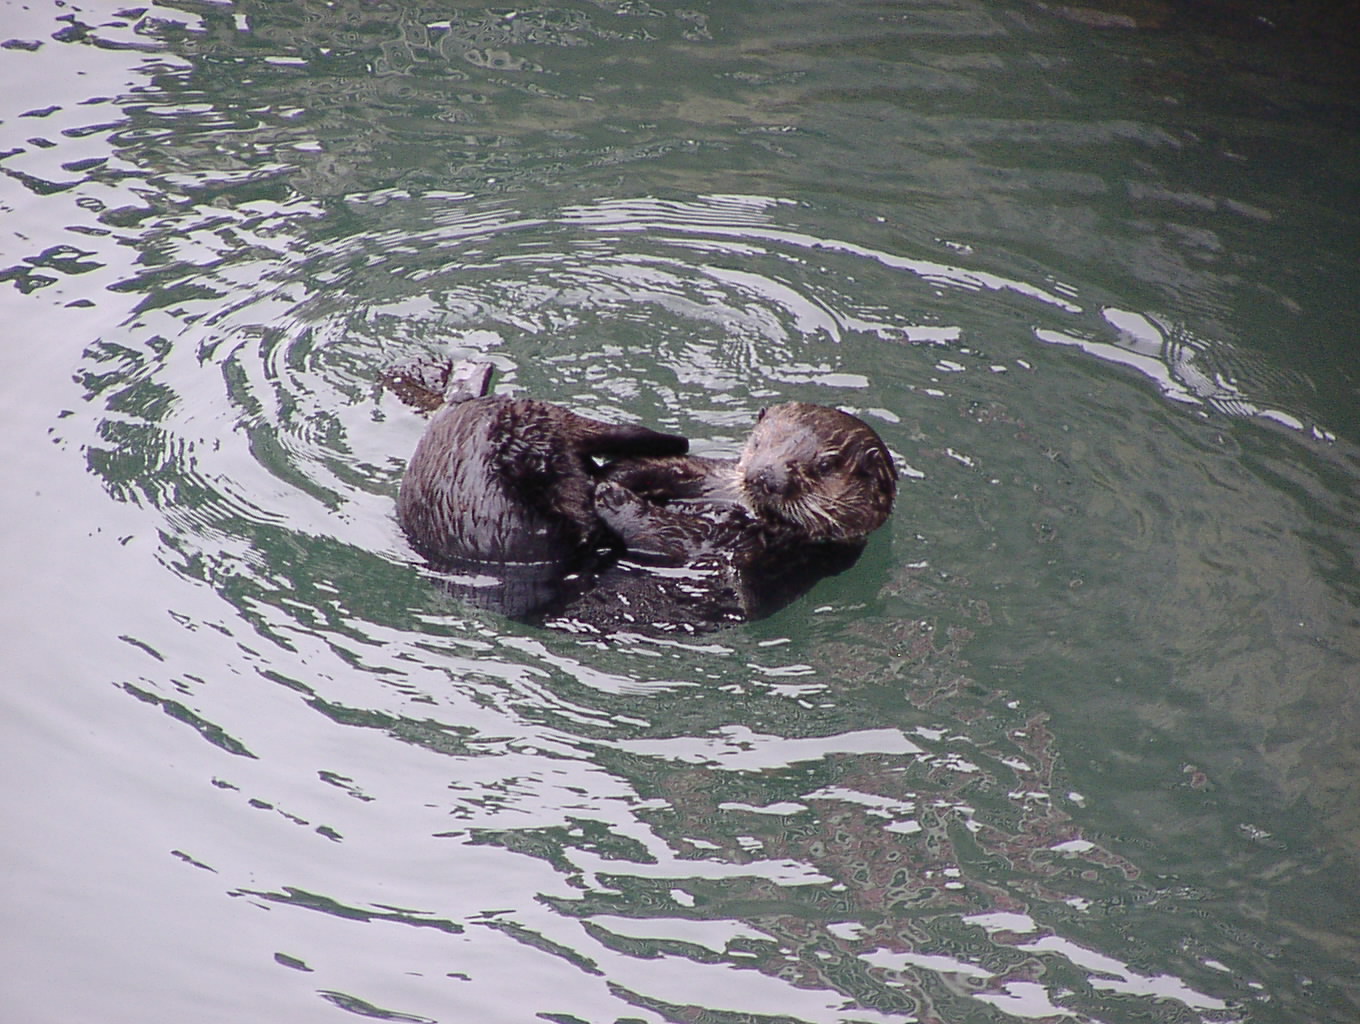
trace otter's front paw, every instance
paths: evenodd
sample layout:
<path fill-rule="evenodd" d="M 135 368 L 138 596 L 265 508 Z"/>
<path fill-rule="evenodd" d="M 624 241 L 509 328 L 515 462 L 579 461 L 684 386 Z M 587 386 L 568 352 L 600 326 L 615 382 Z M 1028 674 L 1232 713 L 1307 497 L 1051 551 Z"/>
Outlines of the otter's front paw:
<path fill-rule="evenodd" d="M 597 483 L 594 493 L 596 513 L 606 526 L 622 540 L 630 557 L 643 561 L 671 564 L 683 558 L 683 551 L 675 549 L 661 535 L 664 531 L 658 517 L 664 517 L 664 513 L 625 487 L 611 481 Z"/>
<path fill-rule="evenodd" d="M 612 526 L 612 519 L 622 516 L 637 516 L 641 511 L 642 499 L 620 484 L 610 481 L 602 481 L 594 488 L 594 500 L 597 513 Z"/>

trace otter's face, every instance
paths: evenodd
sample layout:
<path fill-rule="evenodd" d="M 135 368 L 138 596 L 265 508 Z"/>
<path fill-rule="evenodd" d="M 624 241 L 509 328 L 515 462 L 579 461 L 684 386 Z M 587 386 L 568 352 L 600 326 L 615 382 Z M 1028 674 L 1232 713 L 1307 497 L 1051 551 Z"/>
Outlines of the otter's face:
<path fill-rule="evenodd" d="M 896 490 L 896 471 L 886 446 L 869 426 L 853 416 L 827 407 L 804 403 L 789 403 L 763 410 L 738 462 L 738 473 L 746 499 L 763 516 L 791 525 L 812 541 L 859 541 L 882 524 L 890 514 Z"/>

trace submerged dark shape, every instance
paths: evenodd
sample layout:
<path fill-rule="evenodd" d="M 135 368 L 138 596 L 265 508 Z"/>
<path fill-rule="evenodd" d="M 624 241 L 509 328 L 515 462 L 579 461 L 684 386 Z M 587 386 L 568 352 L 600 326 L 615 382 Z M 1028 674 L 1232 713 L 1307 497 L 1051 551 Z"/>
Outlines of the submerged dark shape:
<path fill-rule="evenodd" d="M 686 439 L 641 427 L 608 425 L 543 401 L 486 396 L 489 366 L 426 364 L 386 374 L 386 383 L 409 405 L 436 412 L 408 465 L 398 500 L 398 519 L 412 545 L 462 598 L 518 618 L 589 632 L 691 633 L 767 615 L 804 593 L 818 580 L 853 565 L 867 538 L 891 513 L 896 487 L 892 457 L 877 434 L 859 419 L 832 408 L 804 403 L 788 403 L 763 411 L 738 459 L 685 457 Z"/>

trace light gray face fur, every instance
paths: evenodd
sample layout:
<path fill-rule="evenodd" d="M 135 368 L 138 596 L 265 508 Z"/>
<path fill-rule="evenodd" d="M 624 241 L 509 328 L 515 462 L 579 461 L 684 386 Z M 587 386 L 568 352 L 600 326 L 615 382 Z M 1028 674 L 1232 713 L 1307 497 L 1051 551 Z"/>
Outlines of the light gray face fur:
<path fill-rule="evenodd" d="M 745 500 L 762 515 L 795 527 L 811 541 L 860 541 L 885 521 L 891 511 L 896 491 L 896 471 L 888 450 L 873 429 L 855 417 L 828 407 L 792 402 L 763 411 L 738 460 L 737 471 Z"/>

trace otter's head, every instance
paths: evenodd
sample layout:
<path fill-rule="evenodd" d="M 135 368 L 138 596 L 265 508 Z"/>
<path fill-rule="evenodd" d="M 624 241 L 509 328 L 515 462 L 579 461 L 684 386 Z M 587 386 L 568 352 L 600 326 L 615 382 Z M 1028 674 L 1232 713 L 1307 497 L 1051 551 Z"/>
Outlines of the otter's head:
<path fill-rule="evenodd" d="M 761 515 L 797 528 L 811 541 L 859 542 L 886 520 L 891 511 L 896 491 L 896 471 L 891 455 L 876 432 L 858 418 L 828 407 L 795 402 L 764 409 L 740 456 L 737 469 L 745 497 Z"/>

